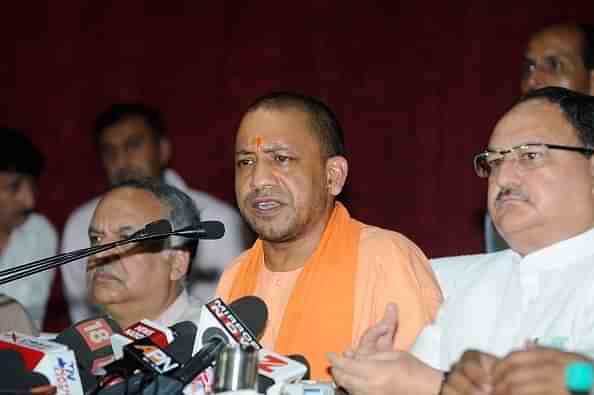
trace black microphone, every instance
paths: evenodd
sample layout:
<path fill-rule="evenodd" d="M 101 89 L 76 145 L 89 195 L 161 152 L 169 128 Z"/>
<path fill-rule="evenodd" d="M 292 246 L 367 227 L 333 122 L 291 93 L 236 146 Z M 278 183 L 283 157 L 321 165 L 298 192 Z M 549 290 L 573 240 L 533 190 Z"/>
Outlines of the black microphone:
<path fill-rule="evenodd" d="M 84 392 L 86 392 L 97 386 L 97 379 L 93 372 L 107 364 L 113 360 L 113 352 L 111 344 L 111 336 L 115 333 L 121 332 L 119 325 L 111 318 L 106 316 L 96 318 L 86 319 L 75 324 L 63 331 L 56 337 L 54 341 L 67 346 L 74 352 Z"/>
<path fill-rule="evenodd" d="M 125 381 L 116 384 L 102 389 L 98 394 L 105 395 L 123 394 L 125 390 L 129 393 L 158 394 L 178 393 L 197 376 L 212 365 L 225 345 L 230 342 L 239 343 L 247 339 L 245 329 L 253 339 L 263 334 L 268 315 L 266 305 L 260 298 L 253 296 L 248 296 L 239 299 L 227 306 L 220 299 L 216 299 L 206 304 L 203 308 L 198 329 L 194 323 L 186 321 L 176 324 L 171 328 L 177 335 L 171 343 L 162 349 L 166 355 L 183 365 L 165 376 L 161 375 L 147 377 L 146 371 L 127 376 L 136 369 L 141 369 L 146 361 L 141 364 L 139 359 L 130 355 L 128 359 L 116 361 L 106 367 L 108 371 L 120 370 Z M 199 346 L 198 352 L 192 357 L 192 350 L 196 342 Z"/>
<path fill-rule="evenodd" d="M 201 222 L 196 226 L 190 226 L 177 230 L 173 230 L 170 222 L 166 219 L 159 219 L 148 224 L 128 238 L 105 244 L 82 249 L 45 258 L 22 265 L 0 271 L 0 285 L 2 285 L 44 271 L 52 269 L 71 262 L 80 259 L 127 244 L 150 240 L 160 240 L 165 239 L 171 236 L 177 236 L 195 239 L 218 239 L 224 236 L 225 230 L 223 223 L 218 221 L 205 221 Z"/>
<path fill-rule="evenodd" d="M 223 223 L 219 221 L 203 221 L 195 226 L 191 225 L 174 231 L 170 223 L 167 219 L 161 219 L 150 223 L 127 239 L 127 242 L 135 242 L 147 240 L 155 240 L 164 239 L 173 236 L 177 236 L 194 239 L 219 239 L 223 237 L 225 233 L 225 228 Z"/>
<path fill-rule="evenodd" d="M 46 376 L 37 372 L 31 372 L 26 369 L 25 363 L 22 355 L 17 351 L 10 349 L 2 349 L 0 352 L 0 361 L 2 365 L 2 374 L 0 378 L 0 395 L 21 393 L 24 394 L 32 392 L 32 390 L 37 391 L 36 387 L 51 385 Z"/>
<path fill-rule="evenodd" d="M 244 344 L 249 340 L 249 344 L 258 348 L 262 348 L 256 340 L 263 333 L 268 317 L 268 311 L 265 303 L 259 298 L 255 296 L 247 296 L 239 299 L 227 306 L 220 299 L 216 299 L 206 304 L 200 319 L 205 321 L 205 328 L 199 330 L 201 349 L 181 368 L 171 376 L 181 382 L 184 386 L 191 382 L 195 377 L 213 364 L 218 355 L 229 342 Z"/>

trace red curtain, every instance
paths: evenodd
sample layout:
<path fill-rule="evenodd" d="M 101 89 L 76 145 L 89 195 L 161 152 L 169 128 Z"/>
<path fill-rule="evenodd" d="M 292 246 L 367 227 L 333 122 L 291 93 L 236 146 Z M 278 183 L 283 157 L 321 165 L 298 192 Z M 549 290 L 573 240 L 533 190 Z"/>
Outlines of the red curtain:
<path fill-rule="evenodd" d="M 322 98 L 335 110 L 344 125 L 350 169 L 346 199 L 351 212 L 360 220 L 403 232 L 432 257 L 483 251 L 482 221 L 485 205 L 486 183 L 474 176 L 471 155 L 484 148 L 495 122 L 518 94 L 521 54 L 529 33 L 547 24 L 562 21 L 592 22 L 594 1 L 570 1 L 562 8 L 558 2 L 502 0 L 498 1 L 394 2 L 303 1 L 295 2 L 179 1 L 67 1 L 55 2 L 11 2 L 3 5 L 0 45 L 5 50 L 0 75 L 4 94 L 0 96 L 0 123 L 26 129 L 48 157 L 49 166 L 41 181 L 39 207 L 60 229 L 70 211 L 106 187 L 90 135 L 94 115 L 114 101 L 142 100 L 163 109 L 168 121 L 174 153 L 171 165 L 193 187 L 233 202 L 233 142 L 236 125 L 247 104 L 257 96 L 271 90 L 293 89 Z"/>

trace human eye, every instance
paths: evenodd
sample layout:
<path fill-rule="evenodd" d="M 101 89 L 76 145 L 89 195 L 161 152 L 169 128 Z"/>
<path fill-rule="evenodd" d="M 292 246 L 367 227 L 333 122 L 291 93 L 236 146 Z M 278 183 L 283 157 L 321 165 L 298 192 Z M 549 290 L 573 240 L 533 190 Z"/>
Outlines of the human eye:
<path fill-rule="evenodd" d="M 547 71 L 556 73 L 562 70 L 561 69 L 562 64 L 559 58 L 555 56 L 546 56 L 544 60 L 544 64 Z"/>
<path fill-rule="evenodd" d="M 100 236 L 92 234 L 90 235 L 89 236 L 90 245 L 92 246 L 95 246 L 99 244 L 101 241 L 101 240 Z"/>
<path fill-rule="evenodd" d="M 142 136 L 135 136 L 126 141 L 126 146 L 127 150 L 134 150 L 140 148 L 144 142 L 144 137 Z"/>
<path fill-rule="evenodd" d="M 239 169 L 240 168 L 248 166 L 252 164 L 253 164 L 254 160 L 251 158 L 242 157 L 238 159 L 237 158 L 236 165 Z"/>
<path fill-rule="evenodd" d="M 288 163 L 292 158 L 290 156 L 281 154 L 275 154 L 274 157 L 275 161 L 279 163 L 284 164 Z"/>
<path fill-rule="evenodd" d="M 522 75 L 524 79 L 528 78 L 533 71 L 534 71 L 536 66 L 534 61 L 533 61 L 529 59 L 524 59 L 522 63 Z"/>
<path fill-rule="evenodd" d="M 533 162 L 538 161 L 543 159 L 545 154 L 545 150 L 542 146 L 534 145 L 532 146 L 527 146 L 521 147 L 518 153 L 519 160 L 525 162 Z"/>
<path fill-rule="evenodd" d="M 492 169 L 496 169 L 500 167 L 504 161 L 503 156 L 494 156 L 496 157 L 491 157 L 486 159 L 486 162 L 488 166 Z"/>

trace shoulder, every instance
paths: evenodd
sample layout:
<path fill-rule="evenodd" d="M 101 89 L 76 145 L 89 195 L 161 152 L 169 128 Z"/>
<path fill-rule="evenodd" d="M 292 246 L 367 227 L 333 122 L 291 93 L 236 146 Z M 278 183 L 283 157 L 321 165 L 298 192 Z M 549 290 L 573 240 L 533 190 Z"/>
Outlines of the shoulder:
<path fill-rule="evenodd" d="M 49 221 L 46 217 L 41 214 L 37 213 L 31 213 L 27 219 L 23 226 L 26 231 L 32 230 L 46 235 L 51 235 L 52 237 L 56 237 L 57 233 L 55 228 Z"/>
<path fill-rule="evenodd" d="M 493 268 L 497 261 L 505 258 L 510 251 L 508 250 L 502 252 L 492 253 L 455 256 L 449 257 L 435 258 L 431 260 L 431 265 L 446 299 L 455 289 L 474 283 L 487 274 L 487 271 Z"/>
<path fill-rule="evenodd" d="M 237 211 L 228 203 L 203 191 L 192 190 L 188 189 L 187 192 L 194 202 L 201 215 L 201 219 L 211 219 L 222 216 L 227 216 L 238 217 L 239 215 Z"/>
<path fill-rule="evenodd" d="M 49 221 L 46 217 L 38 213 L 31 213 L 26 220 L 17 231 L 18 235 L 16 239 L 18 243 L 28 250 L 27 252 L 30 253 L 36 252 L 31 256 L 37 257 L 41 257 L 54 254 L 57 249 L 58 238 L 56 229 Z"/>
<path fill-rule="evenodd" d="M 228 301 L 229 294 L 230 294 L 233 283 L 238 271 L 241 267 L 246 261 L 251 250 L 252 249 L 248 249 L 240 255 L 231 261 L 231 263 L 226 267 L 221 276 L 217 285 L 217 288 L 215 293 L 217 297 L 221 297 L 223 300 Z"/>
<path fill-rule="evenodd" d="M 399 258 L 409 259 L 414 257 L 426 260 L 425 256 L 418 246 L 405 236 L 397 232 L 365 224 L 362 224 L 360 240 L 360 254 L 375 256 L 377 258 L 385 257 L 390 259 Z"/>
<path fill-rule="evenodd" d="M 65 229 L 74 226 L 84 226 L 86 229 L 95 209 L 99 202 L 100 196 L 92 199 L 73 210 L 66 220 Z"/>
<path fill-rule="evenodd" d="M 231 262 L 225 269 L 222 276 L 225 277 L 234 277 L 236 272 L 247 259 L 251 250 L 251 248 L 249 249 L 244 251 L 238 256 L 231 261 Z"/>

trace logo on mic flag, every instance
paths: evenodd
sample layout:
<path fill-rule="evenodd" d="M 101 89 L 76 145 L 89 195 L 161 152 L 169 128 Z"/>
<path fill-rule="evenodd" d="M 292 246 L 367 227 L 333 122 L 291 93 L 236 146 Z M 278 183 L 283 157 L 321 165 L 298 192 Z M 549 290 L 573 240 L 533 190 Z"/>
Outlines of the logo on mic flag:
<path fill-rule="evenodd" d="M 258 366 L 260 373 L 264 372 L 272 374 L 274 370 L 287 366 L 288 362 L 273 355 L 269 354 L 263 357 L 259 362 Z"/>

